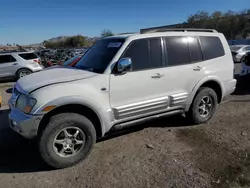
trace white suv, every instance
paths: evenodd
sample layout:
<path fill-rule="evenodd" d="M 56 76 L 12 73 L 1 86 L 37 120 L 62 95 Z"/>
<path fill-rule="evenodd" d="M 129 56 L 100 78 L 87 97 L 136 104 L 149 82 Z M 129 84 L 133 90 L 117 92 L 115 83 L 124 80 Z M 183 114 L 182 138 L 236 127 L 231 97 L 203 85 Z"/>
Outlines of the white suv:
<path fill-rule="evenodd" d="M 0 78 L 10 77 L 14 77 L 18 79 L 34 72 L 40 71 L 44 68 L 42 67 L 40 58 L 33 51 L 25 52 L 12 52 L 2 51 L 4 52 L 0 52 Z"/>
<path fill-rule="evenodd" d="M 195 124 L 205 123 L 214 115 L 217 106 L 224 98 L 235 90 L 236 82 L 234 78 L 234 65 L 230 49 L 224 35 L 213 30 L 186 30 L 160 30 L 152 32 L 114 36 L 99 40 L 80 60 L 75 67 L 59 67 L 46 70 L 21 78 L 14 87 L 12 97 L 9 102 L 11 110 L 9 117 L 11 127 L 26 138 L 38 138 L 40 154 L 49 165 L 58 168 L 62 168 L 74 165 L 83 159 L 88 155 L 97 139 L 104 136 L 108 132 L 121 129 L 156 118 L 179 114 L 184 114 Z"/>

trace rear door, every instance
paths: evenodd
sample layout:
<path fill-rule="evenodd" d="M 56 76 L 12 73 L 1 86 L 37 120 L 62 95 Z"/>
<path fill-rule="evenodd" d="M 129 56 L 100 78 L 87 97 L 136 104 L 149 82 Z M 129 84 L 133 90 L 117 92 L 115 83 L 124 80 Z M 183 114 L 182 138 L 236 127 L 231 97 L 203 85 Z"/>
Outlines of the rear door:
<path fill-rule="evenodd" d="M 194 87 L 198 82 L 198 81 L 202 79 L 204 75 L 204 70 L 202 66 L 202 53 L 198 38 L 199 37 L 189 37 L 178 36 L 174 37 L 164 37 L 165 47 L 165 54 L 166 64 L 164 70 L 164 85 L 161 87 L 165 87 L 167 92 L 166 95 L 169 96 L 169 106 L 173 108 L 181 108 L 185 107 L 185 105 L 188 99 L 189 95 Z"/>
<path fill-rule="evenodd" d="M 17 64 L 17 62 L 15 58 L 11 55 L 0 55 L 0 77 L 5 77 L 14 76 L 15 74 L 15 67 Z"/>

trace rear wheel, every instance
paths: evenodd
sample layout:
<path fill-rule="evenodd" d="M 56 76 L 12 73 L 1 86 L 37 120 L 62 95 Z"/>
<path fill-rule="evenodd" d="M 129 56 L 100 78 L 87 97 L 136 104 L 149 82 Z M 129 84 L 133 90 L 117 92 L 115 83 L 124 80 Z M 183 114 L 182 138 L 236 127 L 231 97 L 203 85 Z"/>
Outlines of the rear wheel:
<path fill-rule="evenodd" d="M 205 123 L 210 120 L 213 116 L 215 112 L 218 105 L 218 100 L 217 95 L 213 89 L 205 87 L 203 87 L 199 89 L 197 93 L 189 110 L 186 115 L 194 124 L 200 124 Z"/>
<path fill-rule="evenodd" d="M 17 73 L 17 77 L 18 79 L 28 75 L 32 73 L 29 69 L 20 69 Z"/>
<path fill-rule="evenodd" d="M 91 150 L 96 140 L 96 132 L 94 127 L 92 123 L 85 117 L 81 115 L 73 113 L 64 113 L 53 116 L 50 121 L 46 127 L 42 132 L 40 136 L 39 145 L 39 149 L 42 157 L 46 163 L 53 167 L 58 168 L 64 168 L 72 166 L 78 163 L 87 157 Z"/>

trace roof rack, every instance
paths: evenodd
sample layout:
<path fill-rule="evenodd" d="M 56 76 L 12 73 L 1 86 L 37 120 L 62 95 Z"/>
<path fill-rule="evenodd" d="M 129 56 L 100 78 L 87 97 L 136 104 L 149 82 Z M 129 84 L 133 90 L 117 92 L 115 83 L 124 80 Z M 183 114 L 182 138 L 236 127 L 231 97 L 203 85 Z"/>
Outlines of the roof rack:
<path fill-rule="evenodd" d="M 149 33 L 160 32 L 210 32 L 217 33 L 217 31 L 213 29 L 207 29 L 191 28 L 156 28 L 158 27 L 154 28 L 142 29 L 140 31 L 141 34 Z"/>

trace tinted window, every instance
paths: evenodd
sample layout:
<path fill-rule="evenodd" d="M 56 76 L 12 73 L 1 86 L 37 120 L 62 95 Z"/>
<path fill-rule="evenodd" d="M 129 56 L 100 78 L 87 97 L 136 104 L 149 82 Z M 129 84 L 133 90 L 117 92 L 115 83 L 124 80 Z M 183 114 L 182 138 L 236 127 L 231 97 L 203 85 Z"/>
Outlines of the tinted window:
<path fill-rule="evenodd" d="M 188 44 L 189 46 L 189 50 L 190 54 L 191 62 L 197 62 L 202 61 L 202 53 L 200 45 L 198 39 L 193 37 L 187 37 Z"/>
<path fill-rule="evenodd" d="M 185 37 L 175 37 L 171 38 L 165 38 L 166 42 L 167 54 L 167 64 L 170 66 L 186 64 L 190 63 L 190 59 L 188 47 L 187 38 Z"/>
<path fill-rule="evenodd" d="M 149 41 L 146 39 L 139 39 L 141 40 L 136 40 L 132 42 L 126 50 L 122 57 L 127 57 L 131 58 L 132 62 L 133 71 L 134 70 L 140 70 L 145 69 L 152 68 L 152 65 L 150 64 L 149 49 Z"/>
<path fill-rule="evenodd" d="M 75 66 L 75 67 L 80 69 L 87 70 L 98 73 L 103 73 L 122 45 L 124 41 L 124 39 L 104 39 L 97 41 L 94 46 L 93 46 L 85 53 Z"/>
<path fill-rule="evenodd" d="M 223 56 L 225 53 L 221 42 L 219 38 L 217 37 L 200 37 L 201 44 L 203 52 L 203 59 L 206 60 L 207 60 Z"/>
<path fill-rule="evenodd" d="M 9 55 L 0 55 L 0 63 L 6 63 L 11 62 L 15 62 L 16 60 L 13 56 Z"/>
<path fill-rule="evenodd" d="M 162 53 L 161 42 L 161 38 L 153 38 L 149 40 L 150 42 L 150 61 L 151 67 L 156 68 L 158 68 L 162 66 Z"/>
<path fill-rule="evenodd" d="M 245 50 L 248 51 L 250 50 L 250 46 L 248 47 L 246 47 Z"/>
<path fill-rule="evenodd" d="M 125 52 L 122 57 L 130 57 L 132 61 L 133 66 L 133 70 L 138 70 L 149 69 L 158 68 L 162 67 L 162 53 L 161 42 L 161 38 L 152 38 L 150 39 L 141 39 L 133 41 L 129 46 Z"/>
<path fill-rule="evenodd" d="M 19 56 L 26 60 L 29 60 L 38 58 L 38 56 L 34 53 L 21 53 L 23 54 L 18 54 Z"/>

